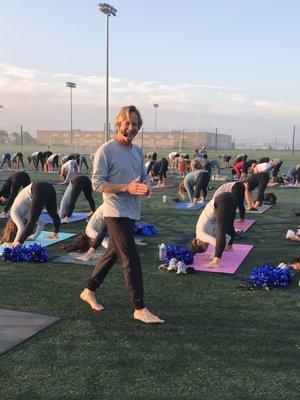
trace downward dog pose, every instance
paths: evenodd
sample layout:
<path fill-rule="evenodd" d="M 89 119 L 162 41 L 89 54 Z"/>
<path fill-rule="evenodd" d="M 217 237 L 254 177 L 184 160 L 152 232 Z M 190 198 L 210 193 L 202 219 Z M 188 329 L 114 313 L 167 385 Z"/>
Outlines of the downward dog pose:
<path fill-rule="evenodd" d="M 65 162 L 61 167 L 60 175 L 60 179 L 64 184 L 69 182 L 71 175 L 73 174 L 77 175 L 78 173 L 78 165 L 75 159 L 70 159 L 70 160 Z"/>
<path fill-rule="evenodd" d="M 210 175 L 208 171 L 202 170 L 194 170 L 186 175 L 183 181 L 179 186 L 179 195 L 184 198 L 187 193 L 190 201 L 190 206 L 196 205 L 198 201 L 204 203 L 207 196 L 207 187 L 209 183 L 210 179 Z"/>
<path fill-rule="evenodd" d="M 78 165 L 79 172 L 80 174 L 83 166 L 84 165 L 85 167 L 86 172 L 89 172 L 89 168 L 86 157 L 84 155 L 76 154 L 75 157 L 75 159 Z"/>
<path fill-rule="evenodd" d="M 180 157 L 179 153 L 177 152 L 171 152 L 168 156 L 169 161 L 170 165 L 170 167 L 175 167 L 176 161 L 176 159 Z"/>
<path fill-rule="evenodd" d="M 249 159 L 251 160 L 248 160 L 244 162 L 244 166 L 242 170 L 241 180 L 247 179 L 246 178 L 249 172 L 250 171 L 253 164 L 257 164 L 257 160 L 253 159 Z"/>
<path fill-rule="evenodd" d="M 25 170 L 25 168 L 23 160 L 23 154 L 19 152 L 18 153 L 14 153 L 11 158 L 11 163 L 12 169 L 19 170 L 21 169 L 21 165 L 23 170 Z"/>
<path fill-rule="evenodd" d="M 269 162 L 265 162 L 257 164 L 252 164 L 251 169 L 253 174 L 264 172 L 270 173 L 273 168 L 273 165 Z"/>
<path fill-rule="evenodd" d="M 159 177 L 159 179 L 157 185 L 158 187 L 162 187 L 165 186 L 167 176 L 166 173 L 168 169 L 168 161 L 165 157 L 160 160 L 153 163 L 150 173 L 150 176 L 155 177 Z"/>
<path fill-rule="evenodd" d="M 232 171 L 233 176 L 234 176 L 238 179 L 240 179 L 244 170 L 245 166 L 245 162 L 242 158 L 242 160 L 234 164 Z"/>
<path fill-rule="evenodd" d="M 235 235 L 234 221 L 236 212 L 236 197 L 231 193 L 223 192 L 209 202 L 200 215 L 196 227 L 196 237 L 192 243 L 193 249 L 197 252 L 205 252 L 207 249 L 209 244 L 213 245 L 215 249 L 213 257 L 210 265 L 217 268 L 220 264 L 221 258 L 224 250 L 233 251 L 232 246 Z"/>
<path fill-rule="evenodd" d="M 6 164 L 9 169 L 11 169 L 11 158 L 10 153 L 4 153 L 2 157 L 2 161 L 0 167 L 1 170 L 5 164 Z"/>
<path fill-rule="evenodd" d="M 68 223 L 70 218 L 71 217 L 75 207 L 75 205 L 81 191 L 82 191 L 85 197 L 88 201 L 91 208 L 91 214 L 95 211 L 96 207 L 95 206 L 95 202 L 92 196 L 92 183 L 90 179 L 86 176 L 78 176 L 73 178 L 72 178 L 65 192 L 60 204 L 59 215 L 63 223 Z"/>
<path fill-rule="evenodd" d="M 106 252 L 97 263 L 90 279 L 80 296 L 82 300 L 87 302 L 94 310 L 100 311 L 104 308 L 96 302 L 95 291 L 103 282 L 106 276 L 119 257 L 123 265 L 126 283 L 135 309 L 133 317 L 146 323 L 162 323 L 163 321 L 149 311 L 145 306 L 143 295 L 143 284 L 141 264 L 140 258 L 135 244 L 133 232 L 135 221 L 140 215 L 140 196 L 150 195 L 150 188 L 147 179 L 142 150 L 132 142 L 142 125 L 141 115 L 135 106 L 122 107 L 116 118 L 116 134 L 114 138 L 103 145 L 97 151 L 94 163 L 92 180 L 94 189 L 103 193 L 103 214 L 111 239 Z"/>
<path fill-rule="evenodd" d="M 224 184 L 218 188 L 215 192 L 213 196 L 213 200 L 215 198 L 222 193 L 232 193 L 234 196 L 236 201 L 236 205 L 239 210 L 240 219 L 239 223 L 244 221 L 245 213 L 245 208 L 244 204 L 245 196 L 245 187 L 243 183 L 241 182 L 230 182 Z"/>
<path fill-rule="evenodd" d="M 271 163 L 273 167 L 272 174 L 271 173 L 272 177 L 272 178 L 276 178 L 283 163 L 283 160 L 279 159 L 273 159 L 269 162 Z"/>
<path fill-rule="evenodd" d="M 27 157 L 29 165 L 31 162 L 32 161 L 34 168 L 35 171 L 38 171 L 38 167 L 39 163 L 41 163 L 42 169 L 43 171 L 44 167 L 44 162 L 43 153 L 38 151 L 33 153 L 32 154 L 32 155 Z"/>
<path fill-rule="evenodd" d="M 29 175 L 25 172 L 18 172 L 10 175 L 4 184 L 0 192 L 0 205 L 4 206 L 3 210 L 0 214 L 2 216 L 6 215 L 11 207 L 21 187 L 24 188 L 30 184 L 30 179 Z"/>
<path fill-rule="evenodd" d="M 53 220 L 54 229 L 50 237 L 54 239 L 57 238 L 60 225 L 60 220 L 57 211 L 56 193 L 54 187 L 50 184 L 46 182 L 39 182 L 35 183 L 32 183 L 24 188 L 17 196 L 11 208 L 10 217 L 11 217 L 8 221 L 4 233 L 5 241 L 11 243 L 14 247 L 22 244 L 27 240 L 34 240 L 39 236 L 43 229 L 44 223 L 39 217 L 44 207 Z M 9 231 L 10 233 L 9 241 L 7 236 Z M 36 231 L 32 234 L 35 227 L 37 225 Z"/>
<path fill-rule="evenodd" d="M 259 172 L 261 173 L 256 173 L 251 176 L 244 182 L 245 190 L 245 197 L 249 210 L 258 211 L 258 208 L 261 206 L 264 199 L 264 193 L 270 179 L 270 177 L 269 173 L 265 172 Z M 258 188 L 258 192 L 256 202 L 254 199 L 251 193 L 257 186 Z"/>
<path fill-rule="evenodd" d="M 300 164 L 291 167 L 284 176 L 285 181 L 286 181 L 294 185 L 300 183 Z"/>
<path fill-rule="evenodd" d="M 47 159 L 45 165 L 45 170 L 48 172 L 52 172 L 56 169 L 57 171 L 59 167 L 59 155 L 57 154 L 51 154 Z"/>
<path fill-rule="evenodd" d="M 224 155 L 220 155 L 219 157 L 222 167 L 227 168 L 229 168 L 229 163 L 231 159 L 231 155 L 223 154 Z"/>

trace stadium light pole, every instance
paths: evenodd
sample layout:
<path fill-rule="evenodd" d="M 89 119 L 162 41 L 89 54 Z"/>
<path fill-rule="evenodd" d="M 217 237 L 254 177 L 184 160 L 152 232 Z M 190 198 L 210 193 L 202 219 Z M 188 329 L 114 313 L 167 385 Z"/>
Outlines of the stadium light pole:
<path fill-rule="evenodd" d="M 153 104 L 154 110 L 154 150 L 156 150 L 156 140 L 157 124 L 157 108 L 159 108 L 159 104 L 155 103 Z"/>
<path fill-rule="evenodd" d="M 105 134 L 105 142 L 107 142 L 109 138 L 109 17 L 114 16 L 116 16 L 117 10 L 112 6 L 106 3 L 100 3 L 98 4 L 99 8 L 99 11 L 105 14 L 106 16 L 106 103 Z"/>
<path fill-rule="evenodd" d="M 70 88 L 70 111 L 71 109 L 70 120 L 71 123 L 70 128 L 70 147 L 72 150 L 73 146 L 73 118 L 72 101 L 72 92 L 73 88 L 76 88 L 76 84 L 72 82 L 66 82 L 66 86 Z"/>

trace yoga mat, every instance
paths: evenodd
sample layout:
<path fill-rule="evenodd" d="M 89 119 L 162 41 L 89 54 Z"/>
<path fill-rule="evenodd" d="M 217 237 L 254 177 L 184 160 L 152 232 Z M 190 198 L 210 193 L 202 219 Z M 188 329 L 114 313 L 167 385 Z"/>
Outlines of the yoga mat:
<path fill-rule="evenodd" d="M 249 253 L 253 247 L 252 245 L 233 244 L 233 252 L 224 251 L 222 257 L 220 266 L 217 268 L 213 267 L 209 267 L 210 260 L 207 260 L 209 254 L 214 254 L 214 247 L 210 245 L 205 253 L 197 253 L 194 257 L 193 264 L 189 265 L 188 267 L 194 268 L 195 271 L 199 271 L 217 273 L 233 274 L 238 268 L 243 261 Z"/>
<path fill-rule="evenodd" d="M 0 309 L 0 354 L 2 354 L 29 338 L 33 336 L 42 330 L 55 323 L 61 318 L 24 312 Z"/>
<path fill-rule="evenodd" d="M 277 183 L 279 182 L 269 182 L 267 186 L 268 187 L 273 187 L 279 184 Z"/>
<path fill-rule="evenodd" d="M 94 266 L 96 261 L 103 255 L 105 250 L 103 249 L 104 250 L 97 251 L 95 252 L 89 261 L 81 261 L 74 258 L 80 255 L 80 253 L 76 252 L 69 253 L 59 257 L 53 260 L 54 262 L 61 263 L 72 264 L 83 265 Z"/>
<path fill-rule="evenodd" d="M 246 232 L 255 222 L 255 220 L 247 219 L 246 218 L 243 222 L 243 223 L 238 222 L 238 220 L 235 220 L 234 223 L 234 227 L 236 231 L 242 231 Z"/>
<path fill-rule="evenodd" d="M 163 186 L 152 186 L 152 189 L 164 189 L 173 187 L 176 185 L 169 183 L 168 183 Z"/>
<path fill-rule="evenodd" d="M 294 184 L 288 184 L 280 186 L 283 188 L 298 188 L 299 189 L 300 188 L 300 184 L 292 185 Z"/>
<path fill-rule="evenodd" d="M 272 205 L 268 205 L 264 204 L 260 207 L 259 207 L 258 211 L 250 211 L 246 209 L 246 213 L 260 214 L 263 213 L 268 210 L 271 206 Z"/>
<path fill-rule="evenodd" d="M 42 231 L 42 232 L 38 238 L 34 241 L 26 241 L 25 240 L 24 245 L 28 246 L 36 243 L 39 244 L 44 247 L 47 246 L 58 243 L 71 237 L 77 235 L 73 233 L 58 232 L 58 237 L 57 239 L 53 239 L 49 238 L 48 237 L 51 232 L 49 231 Z M 2 255 L 4 246 L 1 243 L 0 248 L 0 255 Z"/>
<path fill-rule="evenodd" d="M 188 205 L 191 203 L 188 201 L 184 201 L 186 202 L 182 202 L 174 204 L 171 207 L 176 210 L 193 211 L 198 210 L 204 208 L 207 203 L 201 204 L 202 203 L 198 203 L 192 207 L 188 207 Z"/>
<path fill-rule="evenodd" d="M 73 212 L 73 213 L 69 221 L 69 223 L 74 222 L 81 221 L 79 220 L 84 220 L 88 217 L 88 213 L 84 212 Z M 51 217 L 46 213 L 45 214 L 41 214 L 40 219 L 46 223 L 48 224 L 52 224 L 53 222 Z"/>

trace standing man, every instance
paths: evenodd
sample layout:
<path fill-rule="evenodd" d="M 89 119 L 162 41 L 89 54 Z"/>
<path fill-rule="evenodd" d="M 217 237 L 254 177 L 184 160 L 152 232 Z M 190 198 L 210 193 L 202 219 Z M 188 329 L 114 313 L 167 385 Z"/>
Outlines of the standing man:
<path fill-rule="evenodd" d="M 104 281 L 107 274 L 118 259 L 123 263 L 125 279 L 131 300 L 135 308 L 133 318 L 146 323 L 163 323 L 164 321 L 151 313 L 145 306 L 143 295 L 143 284 L 141 263 L 134 239 L 133 230 L 136 220 L 140 218 L 140 196 L 150 196 L 150 189 L 147 178 L 142 150 L 132 143 L 142 125 L 142 119 L 140 113 L 135 106 L 127 106 L 121 108 L 116 117 L 115 125 L 116 129 L 116 134 L 114 138 L 104 144 L 98 149 L 94 160 L 92 182 L 94 190 L 98 191 L 103 193 L 103 211 L 104 221 L 110 234 L 111 240 L 105 253 L 96 264 L 91 277 L 80 295 L 81 300 L 85 301 L 96 311 L 100 311 L 104 308 L 96 300 L 95 291 Z"/>

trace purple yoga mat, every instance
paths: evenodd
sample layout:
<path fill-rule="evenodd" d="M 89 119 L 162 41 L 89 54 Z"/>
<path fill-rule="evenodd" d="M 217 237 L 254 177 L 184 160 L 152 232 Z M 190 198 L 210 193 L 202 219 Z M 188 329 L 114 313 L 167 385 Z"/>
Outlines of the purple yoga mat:
<path fill-rule="evenodd" d="M 238 220 L 235 220 L 234 223 L 234 227 L 236 231 L 242 231 L 246 232 L 255 222 L 255 220 L 247 219 L 245 219 L 243 223 L 238 222 Z"/>
<path fill-rule="evenodd" d="M 233 251 L 231 252 L 224 251 L 222 257 L 220 266 L 217 268 L 213 267 L 209 267 L 210 260 L 207 260 L 208 256 L 214 252 L 214 248 L 210 245 L 205 253 L 197 253 L 194 257 L 193 264 L 189 265 L 188 267 L 194 268 L 195 271 L 199 271 L 217 273 L 233 274 L 235 272 L 246 257 L 253 247 L 252 245 L 233 244 Z"/>

